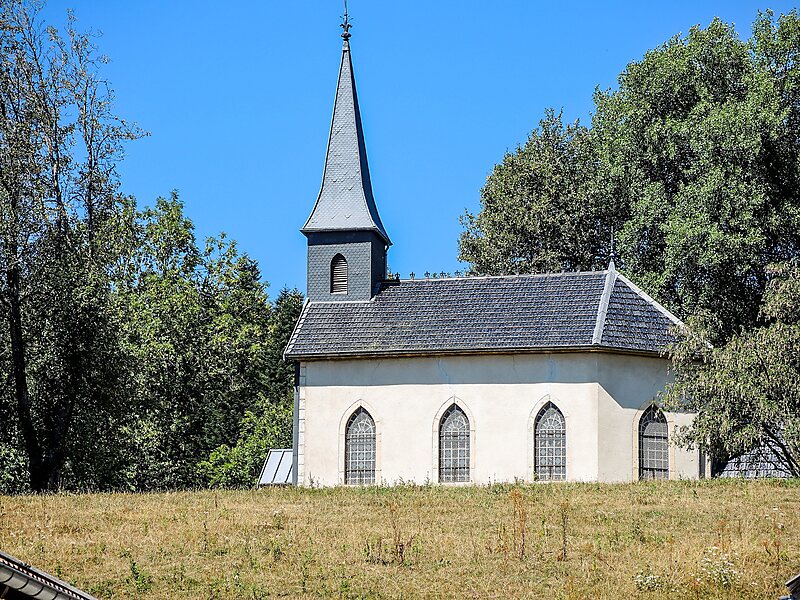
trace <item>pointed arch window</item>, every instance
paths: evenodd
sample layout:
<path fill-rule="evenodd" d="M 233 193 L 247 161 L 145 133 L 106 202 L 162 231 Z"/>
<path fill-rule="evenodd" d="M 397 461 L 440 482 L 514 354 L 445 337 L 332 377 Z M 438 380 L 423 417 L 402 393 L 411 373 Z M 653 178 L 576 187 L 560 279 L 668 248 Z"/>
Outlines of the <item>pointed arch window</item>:
<path fill-rule="evenodd" d="M 342 254 L 336 254 L 332 260 L 331 265 L 331 294 L 348 294 L 348 265 L 346 260 Z"/>
<path fill-rule="evenodd" d="M 345 484 L 373 484 L 375 480 L 376 446 L 376 433 L 375 422 L 369 413 L 363 408 L 358 408 L 347 422 L 345 434 Z"/>
<path fill-rule="evenodd" d="M 539 411 L 534 424 L 534 454 L 535 476 L 537 480 L 557 480 L 562 481 L 566 479 L 566 429 L 564 416 L 553 403 L 549 402 Z"/>
<path fill-rule="evenodd" d="M 668 479 L 669 473 L 668 442 L 668 427 L 663 412 L 652 404 L 641 417 L 639 425 L 639 476 L 640 480 L 661 479 Z"/>
<path fill-rule="evenodd" d="M 468 418 L 460 407 L 453 405 L 443 415 L 440 423 L 439 434 L 439 483 L 460 482 L 468 482 L 470 478 L 470 426 Z"/>

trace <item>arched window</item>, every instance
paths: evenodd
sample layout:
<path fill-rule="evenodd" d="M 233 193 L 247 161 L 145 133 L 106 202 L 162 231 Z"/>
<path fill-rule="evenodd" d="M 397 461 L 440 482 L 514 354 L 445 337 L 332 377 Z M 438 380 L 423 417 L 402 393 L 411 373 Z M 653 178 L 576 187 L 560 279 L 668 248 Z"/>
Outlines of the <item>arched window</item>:
<path fill-rule="evenodd" d="M 468 418 L 462 410 L 456 405 L 452 405 L 443 415 L 440 423 L 439 440 L 439 482 L 468 482 L 470 478 L 470 427 Z"/>
<path fill-rule="evenodd" d="M 639 425 L 639 478 L 643 480 L 656 479 L 668 479 L 669 473 L 668 442 L 668 432 L 667 423 L 662 411 L 652 404 L 641 417 Z"/>
<path fill-rule="evenodd" d="M 348 421 L 345 434 L 345 484 L 373 484 L 375 480 L 376 442 L 376 432 L 374 420 L 365 409 L 359 408 L 353 414 Z"/>
<path fill-rule="evenodd" d="M 540 480 L 566 480 L 566 434 L 565 419 L 559 409 L 549 401 L 539 412 L 536 418 L 534 428 L 534 453 L 535 477 Z"/>
<path fill-rule="evenodd" d="M 346 259 L 344 258 L 342 254 L 336 254 L 331 263 L 331 294 L 348 294 L 348 267 Z"/>

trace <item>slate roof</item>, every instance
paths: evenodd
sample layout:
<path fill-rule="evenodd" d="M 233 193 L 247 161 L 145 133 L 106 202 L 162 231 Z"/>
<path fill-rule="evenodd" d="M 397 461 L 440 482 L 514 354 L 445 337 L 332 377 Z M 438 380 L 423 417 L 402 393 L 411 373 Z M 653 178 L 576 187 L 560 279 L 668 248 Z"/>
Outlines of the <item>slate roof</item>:
<path fill-rule="evenodd" d="M 773 449 L 766 445 L 754 448 L 738 457 L 732 458 L 719 467 L 719 472 L 712 475 L 724 478 L 744 478 L 748 479 L 769 477 L 774 478 L 786 478 L 791 477 L 791 473 L 784 467 Z"/>
<path fill-rule="evenodd" d="M 321 190 L 311 214 L 301 231 L 305 233 L 344 230 L 344 231 L 365 230 L 375 231 L 390 245 L 390 240 L 380 219 L 373 195 L 351 57 L 349 41 L 346 37 L 343 44 L 342 56 L 333 115 Z"/>
<path fill-rule="evenodd" d="M 610 297 L 602 331 L 600 345 L 604 347 L 640 351 L 662 352 L 675 339 L 670 330 L 680 322 L 677 318 L 655 302 L 625 278 L 617 274 Z"/>
<path fill-rule="evenodd" d="M 367 356 L 476 353 L 493 352 L 501 353 L 549 350 L 600 349 L 660 355 L 674 339 L 673 327 L 682 325 L 679 320 L 614 269 L 613 262 L 607 271 L 535 275 L 411 280 L 383 283 L 370 301 L 307 302 L 284 354 L 288 360 L 305 360 Z"/>

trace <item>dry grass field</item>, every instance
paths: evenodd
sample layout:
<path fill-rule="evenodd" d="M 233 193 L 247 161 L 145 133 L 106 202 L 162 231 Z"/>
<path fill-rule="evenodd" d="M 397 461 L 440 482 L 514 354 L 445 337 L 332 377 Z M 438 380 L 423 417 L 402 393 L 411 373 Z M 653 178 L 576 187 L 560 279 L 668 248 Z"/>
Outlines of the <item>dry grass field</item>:
<path fill-rule="evenodd" d="M 0 548 L 63 578 L 101 598 L 193 599 L 302 598 L 692 598 L 776 598 L 786 591 L 781 584 L 800 569 L 800 481 L 707 481 L 609 485 L 573 484 L 473 487 L 414 487 L 317 490 L 275 489 L 235 492 L 211 491 L 142 495 L 113 494 L 0 497 Z"/>

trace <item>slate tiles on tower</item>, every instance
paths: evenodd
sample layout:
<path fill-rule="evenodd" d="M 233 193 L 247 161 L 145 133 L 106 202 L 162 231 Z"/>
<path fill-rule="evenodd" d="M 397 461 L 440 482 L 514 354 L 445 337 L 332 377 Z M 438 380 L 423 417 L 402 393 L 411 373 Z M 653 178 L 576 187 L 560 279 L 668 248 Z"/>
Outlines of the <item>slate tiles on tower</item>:
<path fill-rule="evenodd" d="M 301 231 L 307 234 L 314 232 L 368 230 L 374 231 L 389 245 L 390 240 L 381 221 L 373 195 L 350 49 L 350 42 L 346 39 L 343 44 L 342 55 L 331 127 L 321 189 L 313 210 Z"/>

